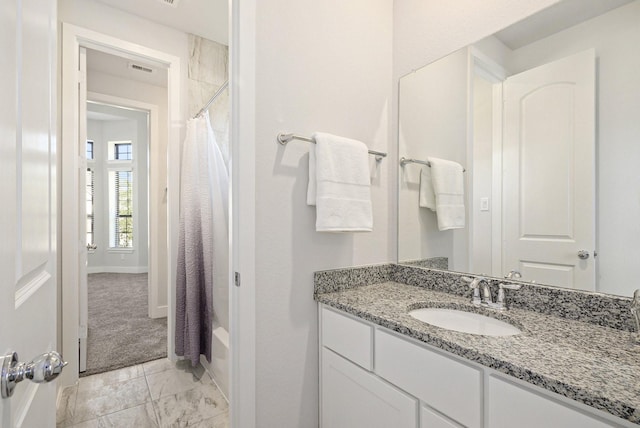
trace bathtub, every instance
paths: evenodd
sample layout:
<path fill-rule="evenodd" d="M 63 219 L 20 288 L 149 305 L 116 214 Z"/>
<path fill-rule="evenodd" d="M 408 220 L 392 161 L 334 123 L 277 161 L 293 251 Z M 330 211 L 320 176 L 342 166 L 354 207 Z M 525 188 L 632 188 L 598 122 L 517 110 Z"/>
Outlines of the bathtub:
<path fill-rule="evenodd" d="M 214 327 L 212 334 L 212 359 L 211 364 L 201 355 L 201 362 L 205 369 L 210 373 L 218 387 L 228 401 L 229 393 L 229 333 L 224 327 L 220 326 Z"/>

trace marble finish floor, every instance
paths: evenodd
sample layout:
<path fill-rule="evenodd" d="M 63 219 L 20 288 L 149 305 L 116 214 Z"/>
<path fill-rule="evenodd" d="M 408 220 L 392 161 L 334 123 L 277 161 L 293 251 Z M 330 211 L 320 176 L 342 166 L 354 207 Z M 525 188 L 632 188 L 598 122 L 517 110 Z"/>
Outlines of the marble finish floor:
<path fill-rule="evenodd" d="M 129 427 L 143 428 L 150 427 L 173 427 L 228 428 L 229 411 L 227 402 L 209 375 L 201 365 L 193 369 L 187 361 L 173 363 L 166 358 L 134 366 L 81 378 L 78 384 L 67 388 L 62 392 L 57 411 L 56 426 L 80 428 Z"/>

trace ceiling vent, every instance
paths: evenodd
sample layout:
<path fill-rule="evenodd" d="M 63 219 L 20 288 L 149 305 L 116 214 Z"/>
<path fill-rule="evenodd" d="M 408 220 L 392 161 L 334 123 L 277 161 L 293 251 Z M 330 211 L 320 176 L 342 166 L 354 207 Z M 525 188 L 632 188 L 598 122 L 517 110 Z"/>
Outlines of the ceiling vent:
<path fill-rule="evenodd" d="M 180 0 L 157 0 L 160 2 L 166 5 L 171 6 L 175 8 L 177 7 Z"/>
<path fill-rule="evenodd" d="M 155 69 L 151 68 L 150 66 L 129 62 L 128 67 L 132 70 L 140 72 L 152 74 L 155 73 Z"/>

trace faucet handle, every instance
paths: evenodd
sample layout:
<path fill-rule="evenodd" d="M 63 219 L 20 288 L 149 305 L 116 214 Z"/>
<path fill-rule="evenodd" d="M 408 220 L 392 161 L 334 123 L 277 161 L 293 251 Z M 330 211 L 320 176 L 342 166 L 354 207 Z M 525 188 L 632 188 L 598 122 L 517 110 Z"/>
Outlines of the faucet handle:
<path fill-rule="evenodd" d="M 506 279 L 518 279 L 522 278 L 522 274 L 518 271 L 514 270 L 511 270 L 511 271 L 503 277 Z"/>
<path fill-rule="evenodd" d="M 515 290 L 519 290 L 522 286 L 521 284 L 509 283 L 499 283 L 499 288 L 500 290 L 507 289 Z"/>
<path fill-rule="evenodd" d="M 521 284 L 507 283 L 499 283 L 498 298 L 496 302 L 497 308 L 499 310 L 506 310 L 507 308 L 506 302 L 505 289 L 515 290 L 519 290 L 522 286 Z"/>

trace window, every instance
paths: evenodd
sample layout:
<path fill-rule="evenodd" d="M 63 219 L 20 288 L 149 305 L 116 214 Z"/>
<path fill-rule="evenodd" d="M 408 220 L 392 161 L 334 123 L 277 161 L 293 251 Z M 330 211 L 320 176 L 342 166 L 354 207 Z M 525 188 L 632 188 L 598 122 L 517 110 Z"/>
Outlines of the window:
<path fill-rule="evenodd" d="M 94 188 L 94 172 L 91 168 L 87 168 L 86 173 L 86 245 L 88 250 L 95 250 L 97 247 L 95 243 L 95 230 L 94 207 L 94 199 L 95 195 Z"/>
<path fill-rule="evenodd" d="M 93 160 L 94 158 L 94 141 L 90 140 L 89 139 L 86 143 L 86 159 L 89 160 Z"/>
<path fill-rule="evenodd" d="M 107 145 L 108 151 L 108 161 L 133 161 L 133 146 L 132 141 L 109 141 Z"/>
<path fill-rule="evenodd" d="M 133 173 L 131 169 L 109 170 L 109 202 L 110 222 L 109 231 L 111 248 L 133 248 Z"/>
<path fill-rule="evenodd" d="M 132 144 L 130 143 L 116 143 L 115 146 L 115 159 L 118 160 L 132 160 Z"/>

